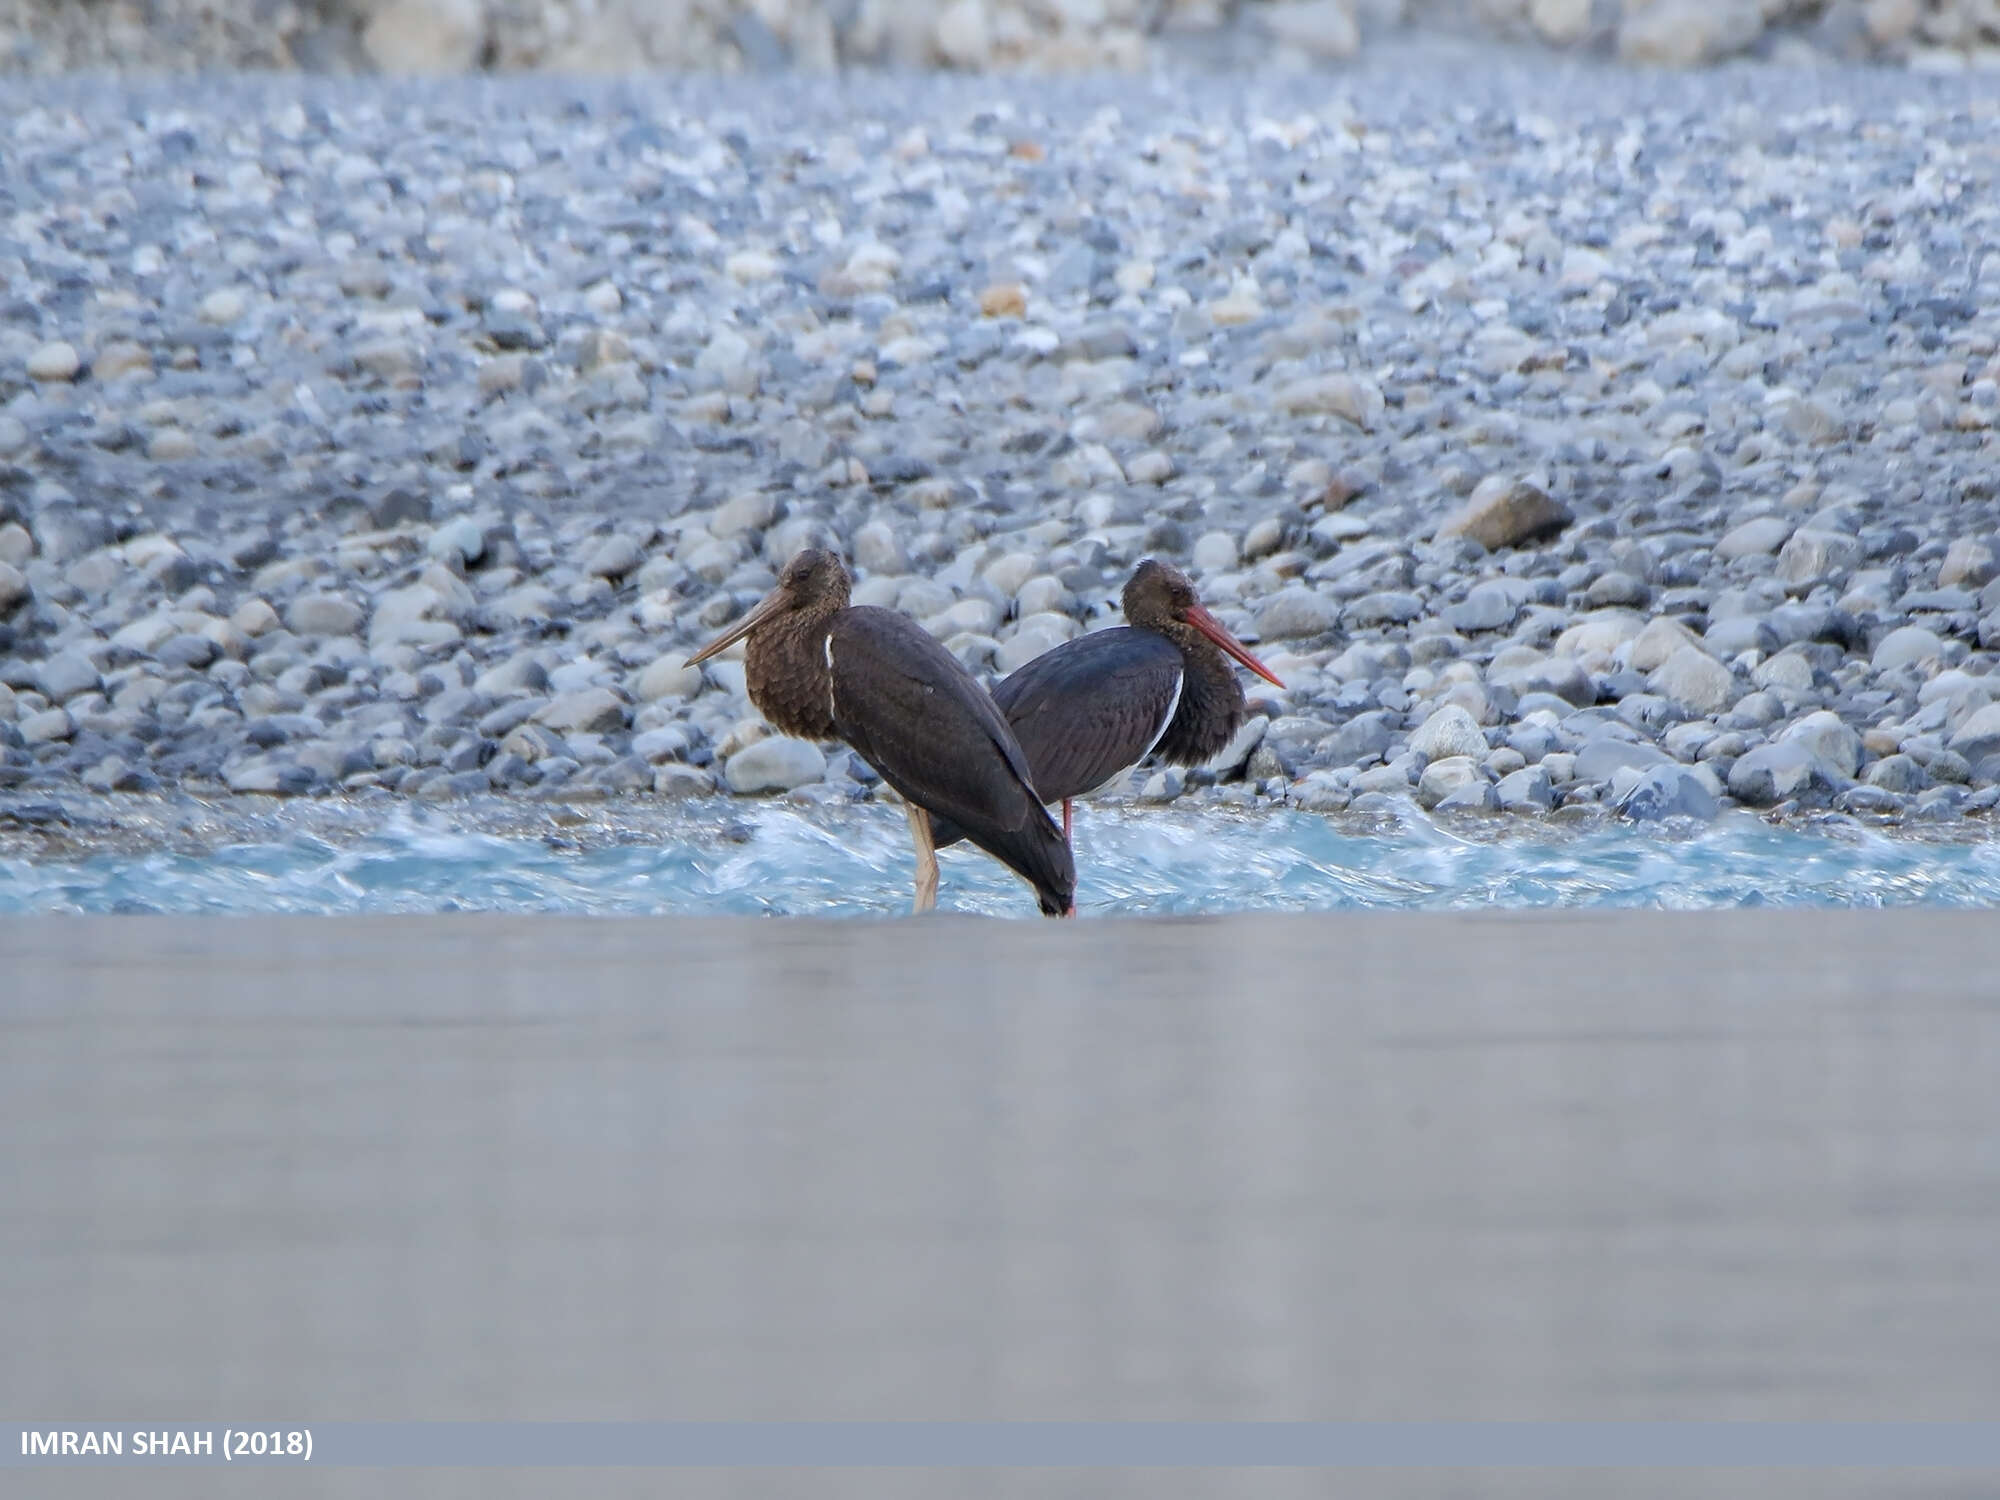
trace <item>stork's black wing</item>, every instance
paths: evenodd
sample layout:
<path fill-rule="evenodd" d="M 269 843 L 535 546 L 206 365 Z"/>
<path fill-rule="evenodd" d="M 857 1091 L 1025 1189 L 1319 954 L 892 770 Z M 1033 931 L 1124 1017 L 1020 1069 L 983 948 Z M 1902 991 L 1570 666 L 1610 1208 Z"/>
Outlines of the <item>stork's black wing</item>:
<path fill-rule="evenodd" d="M 910 618 L 886 609 L 856 606 L 835 616 L 827 637 L 835 729 L 905 799 L 947 821 L 1034 886 L 1044 911 L 1065 912 L 1074 896 L 1074 868 L 1068 843 L 1034 792 L 1028 762 L 991 697 L 950 652 Z"/>
<path fill-rule="evenodd" d="M 1078 637 L 1030 661 L 996 685 L 993 695 L 1027 758 L 1035 791 L 1046 803 L 1090 792 L 1140 760 L 1156 741 L 1178 701 L 1184 665 L 1180 651 L 1162 635 L 1149 630 L 1117 627 Z M 940 846 L 954 841 L 963 831 L 934 821 L 934 839 Z"/>
<path fill-rule="evenodd" d="M 1025 753 L 1036 792 L 1048 802 L 1089 792 L 1139 761 L 1158 738 L 1176 704 L 1184 666 L 1180 651 L 1166 638 L 1151 630 L 1118 627 L 1079 637 L 1031 661 L 998 684 L 993 695 Z"/>

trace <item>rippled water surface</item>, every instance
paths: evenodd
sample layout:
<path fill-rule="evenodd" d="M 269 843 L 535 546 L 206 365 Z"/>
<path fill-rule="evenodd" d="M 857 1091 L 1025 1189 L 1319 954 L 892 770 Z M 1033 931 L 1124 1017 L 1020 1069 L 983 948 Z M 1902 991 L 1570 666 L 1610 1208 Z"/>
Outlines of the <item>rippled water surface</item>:
<path fill-rule="evenodd" d="M 1680 837 L 1613 827 L 1569 834 L 1544 830 L 1468 838 L 1420 821 L 1378 831 L 1348 829 L 1311 815 L 1087 810 L 1076 832 L 1083 914 L 1509 906 L 1697 908 L 1750 905 L 2000 905 L 2000 840 L 1925 841 L 1849 830 L 1775 829 L 1747 816 Z M 191 852 L 101 852 L 53 858 L 0 856 L 0 912 L 412 912 L 468 910 L 865 916 L 901 912 L 909 901 L 911 858 L 904 818 L 883 806 L 818 812 L 768 805 L 737 816 L 697 818 L 609 838 L 483 833 L 401 813 L 357 838 L 296 829 Z M 941 908 L 1020 918 L 1035 913 L 1024 886 L 984 856 L 959 848 L 942 855 Z"/>

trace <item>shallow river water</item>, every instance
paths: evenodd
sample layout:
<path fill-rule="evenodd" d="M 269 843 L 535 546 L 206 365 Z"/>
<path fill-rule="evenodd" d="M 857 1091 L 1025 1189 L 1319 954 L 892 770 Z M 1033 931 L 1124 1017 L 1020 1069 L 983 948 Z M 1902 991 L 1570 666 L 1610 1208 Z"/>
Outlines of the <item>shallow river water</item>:
<path fill-rule="evenodd" d="M 626 914 L 882 915 L 902 910 L 910 894 L 911 854 L 904 818 L 886 806 L 813 810 L 767 805 L 633 825 L 488 829 L 445 812 L 396 810 L 361 827 L 275 822 L 197 841 L 167 837 L 47 854 L 0 852 L 0 912 L 430 912 L 460 910 Z M 1454 830 L 1416 817 L 1387 828 L 1341 824 L 1313 815 L 1087 808 L 1078 815 L 1079 911 L 1086 915 L 1511 907 L 1699 909 L 1744 906 L 1975 906 L 2000 903 L 2000 839 L 1895 837 L 1851 827 L 1779 829 L 1747 815 L 1678 834 L 1624 827 Z M 941 856 L 943 909 L 1026 918 L 1035 912 L 1023 886 L 990 859 L 962 847 Z"/>

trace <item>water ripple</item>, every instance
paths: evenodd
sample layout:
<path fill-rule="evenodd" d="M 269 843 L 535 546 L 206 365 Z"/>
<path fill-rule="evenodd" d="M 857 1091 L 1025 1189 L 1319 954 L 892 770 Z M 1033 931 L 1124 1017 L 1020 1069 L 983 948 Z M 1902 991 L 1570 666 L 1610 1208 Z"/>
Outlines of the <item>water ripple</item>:
<path fill-rule="evenodd" d="M 1497 907 L 1959 906 L 2000 904 L 2000 841 L 1926 842 L 1863 832 L 1779 829 L 1742 817 L 1678 838 L 1614 827 L 1567 836 L 1547 831 L 1473 839 L 1418 820 L 1381 832 L 1358 832 L 1310 815 L 1091 811 L 1078 821 L 1079 909 L 1093 915 L 1237 911 Z M 98 853 L 70 859 L 0 859 L 0 912 L 428 912 L 457 910 L 859 916 L 893 914 L 907 907 L 911 857 L 902 816 L 887 807 L 850 807 L 829 815 L 767 805 L 734 816 L 596 847 L 572 847 L 568 841 L 457 830 L 401 819 L 347 841 L 301 833 L 202 852 Z M 964 848 L 943 853 L 942 906 L 1010 918 L 1034 914 L 1024 887 L 986 858 Z"/>

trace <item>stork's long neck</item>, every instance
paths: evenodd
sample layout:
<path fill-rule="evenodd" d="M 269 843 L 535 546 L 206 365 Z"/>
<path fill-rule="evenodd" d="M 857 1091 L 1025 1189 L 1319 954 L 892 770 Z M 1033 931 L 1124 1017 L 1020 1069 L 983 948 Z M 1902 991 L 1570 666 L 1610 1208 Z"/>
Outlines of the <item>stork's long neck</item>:
<path fill-rule="evenodd" d="M 830 626 L 845 602 L 827 601 L 786 612 L 752 634 L 746 644 L 746 686 L 753 705 L 782 733 L 801 738 L 822 740 L 836 738 L 831 705 L 832 670 L 828 642 Z"/>
<path fill-rule="evenodd" d="M 1178 708 L 1155 750 L 1171 764 L 1194 765 L 1207 761 L 1224 747 L 1242 724 L 1247 708 L 1246 696 L 1228 658 L 1208 639 L 1189 626 L 1176 620 L 1160 631 L 1180 649 L 1183 663 L 1183 679 Z"/>

